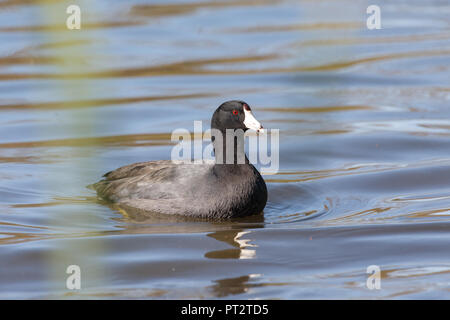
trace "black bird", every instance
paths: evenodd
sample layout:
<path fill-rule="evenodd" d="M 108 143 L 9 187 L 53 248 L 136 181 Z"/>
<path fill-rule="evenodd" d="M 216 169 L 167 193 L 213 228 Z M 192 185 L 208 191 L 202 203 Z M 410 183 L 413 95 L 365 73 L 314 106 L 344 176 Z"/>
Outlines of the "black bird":
<path fill-rule="evenodd" d="M 258 132 L 263 131 L 263 127 L 254 117 L 248 104 L 242 101 L 227 101 L 218 107 L 213 114 L 211 122 L 211 129 L 222 134 L 223 139 L 214 139 L 214 132 L 212 138 L 216 161 L 210 164 L 177 163 L 167 160 L 136 163 L 119 168 L 104 175 L 104 179 L 90 186 L 97 191 L 98 196 L 103 199 L 123 206 L 150 212 L 211 219 L 224 219 L 247 216 L 262 213 L 267 201 L 267 190 L 265 182 L 255 167 L 249 163 L 244 151 L 243 143 L 244 135 L 235 134 L 241 128 L 242 132 L 252 128 Z M 226 159 L 226 134 L 234 134 L 234 149 L 230 157 Z"/>

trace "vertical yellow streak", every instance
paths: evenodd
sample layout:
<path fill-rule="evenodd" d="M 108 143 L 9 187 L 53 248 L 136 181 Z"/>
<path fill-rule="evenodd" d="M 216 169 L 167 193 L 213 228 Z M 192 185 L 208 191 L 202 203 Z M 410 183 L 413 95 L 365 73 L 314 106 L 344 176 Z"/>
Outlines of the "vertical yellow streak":
<path fill-rule="evenodd" d="M 83 226 L 88 225 L 89 212 L 83 212 L 85 207 L 65 207 L 61 206 L 61 214 L 64 218 L 64 225 L 57 227 L 58 230 L 71 230 L 69 234 L 60 241 L 59 247 L 54 251 L 49 260 L 49 281 L 58 288 L 56 293 L 50 296 L 60 298 L 68 297 L 75 298 L 86 298 L 88 291 L 97 290 L 101 288 L 103 266 L 99 265 L 97 257 L 102 256 L 103 246 L 99 237 L 79 237 L 84 234 Z M 87 16 L 93 17 L 95 1 L 78 1 L 64 1 L 39 4 L 43 18 L 42 24 L 58 26 L 57 31 L 41 31 L 46 43 L 67 43 L 67 45 L 58 45 L 51 54 L 59 61 L 56 72 L 63 74 L 75 73 L 88 74 L 94 52 L 89 51 L 85 42 L 80 42 L 81 45 L 73 44 L 80 40 L 92 40 L 93 32 L 82 28 Z M 51 190 L 79 190 L 79 194 L 69 195 L 75 197 L 86 193 L 84 181 L 90 181 L 94 177 L 86 177 L 86 172 L 92 172 L 89 168 L 94 165 L 92 158 L 92 150 L 97 146 L 85 146 L 83 147 L 74 147 L 65 154 L 68 165 L 66 170 L 58 170 L 45 182 L 49 184 Z M 94 108 L 80 108 L 59 113 L 67 118 L 63 120 L 70 125 L 66 129 L 67 134 L 72 137 L 83 136 L 94 136 L 94 122 L 96 114 Z M 53 92 L 65 101 L 92 99 L 94 93 L 93 80 L 85 77 L 69 79 L 58 80 Z M 77 4 L 81 9 L 81 30 L 69 30 L 66 26 L 66 19 L 70 16 L 66 12 L 67 6 Z M 78 265 L 81 269 L 81 290 L 67 290 L 66 285 L 66 279 L 71 275 L 66 273 L 68 265 Z M 48 221 L 51 226 L 52 221 Z"/>

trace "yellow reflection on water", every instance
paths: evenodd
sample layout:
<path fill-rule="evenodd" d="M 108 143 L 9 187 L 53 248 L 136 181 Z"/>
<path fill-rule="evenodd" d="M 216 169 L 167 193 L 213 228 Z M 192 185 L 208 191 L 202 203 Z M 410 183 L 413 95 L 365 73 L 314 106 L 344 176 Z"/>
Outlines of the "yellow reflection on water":
<path fill-rule="evenodd" d="M 92 35 L 88 31 L 89 25 L 83 24 L 83 19 L 95 4 L 91 1 L 77 1 L 77 5 L 81 8 L 81 30 L 69 30 L 66 26 L 66 19 L 70 16 L 66 12 L 66 8 L 73 3 L 66 1 L 60 1 L 56 3 L 45 1 L 46 4 L 52 3 L 52 5 L 41 5 L 40 10 L 42 14 L 43 22 L 37 27 L 23 27 L 28 31 L 36 31 L 44 39 L 44 43 L 47 47 L 54 43 L 58 50 L 53 50 L 47 62 L 54 64 L 58 73 L 65 74 L 78 73 L 78 78 L 60 80 L 51 91 L 65 102 L 58 107 L 78 107 L 75 113 L 70 111 L 59 114 L 68 125 L 65 129 L 69 136 L 87 136 L 95 137 L 95 119 L 98 115 L 95 108 L 83 108 L 83 104 L 88 104 L 94 101 L 95 88 L 90 85 L 89 73 L 91 57 L 95 54 L 89 50 L 89 45 Z M 103 254 L 105 247 L 101 241 L 91 241 L 89 237 L 80 240 L 64 241 L 65 236 L 63 234 L 59 247 L 52 252 L 49 262 L 49 275 L 59 288 L 58 292 L 76 294 L 87 288 L 101 284 L 102 274 L 106 267 L 96 260 L 96 265 L 92 266 L 93 257 Z M 92 154 L 102 140 L 86 138 L 70 139 L 24 143 L 21 147 L 80 146 L 84 147 L 71 149 L 71 157 L 77 159 L 69 170 L 56 170 L 50 175 L 43 179 L 48 189 L 63 190 L 72 188 L 82 190 L 75 182 L 91 179 L 85 176 L 94 166 L 101 165 L 92 161 Z M 76 226 L 89 224 L 88 214 L 82 210 L 71 210 L 60 206 L 64 225 L 72 227 L 76 230 Z M 69 265 L 75 265 L 80 267 L 81 272 L 81 291 L 72 291 L 66 288 L 66 281 L 69 276 L 66 272 Z M 53 221 L 49 218 L 49 226 L 61 224 L 61 219 Z M 52 128 L 47 128 L 45 135 L 52 132 Z M 36 107 L 46 108 L 42 104 Z M 23 109 L 28 107 L 25 103 Z M 81 43 L 86 45 L 76 45 Z M 51 104 L 47 107 L 52 108 Z"/>

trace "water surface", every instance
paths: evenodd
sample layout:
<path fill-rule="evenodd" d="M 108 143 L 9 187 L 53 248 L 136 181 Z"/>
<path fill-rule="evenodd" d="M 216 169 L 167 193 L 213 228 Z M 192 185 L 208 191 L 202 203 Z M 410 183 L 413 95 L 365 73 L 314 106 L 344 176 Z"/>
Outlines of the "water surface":
<path fill-rule="evenodd" d="M 0 5 L 0 239 L 0 298 L 160 298 L 303 299 L 411 298 L 450 299 L 450 7 L 448 1 L 377 1 L 382 11 L 382 30 L 366 29 L 367 1 L 232 0 L 228 1 L 79 1 L 82 12 L 82 29 L 70 31 L 65 27 L 67 1 L 41 1 L 1 0 Z M 246 100 L 264 127 L 280 129 L 280 171 L 275 175 L 264 175 L 270 195 L 264 215 L 226 222 L 190 221 L 160 217 L 144 217 L 101 202 L 85 186 L 98 180 L 103 173 L 129 163 L 169 158 L 173 146 L 169 136 L 175 128 L 193 129 L 193 120 L 209 121 L 213 111 L 221 102 L 232 99 Z M 82 272 L 82 290 L 73 291 L 66 289 L 66 266 L 79 265 Z M 368 290 L 366 268 L 372 264 L 381 267 L 381 290 Z"/>

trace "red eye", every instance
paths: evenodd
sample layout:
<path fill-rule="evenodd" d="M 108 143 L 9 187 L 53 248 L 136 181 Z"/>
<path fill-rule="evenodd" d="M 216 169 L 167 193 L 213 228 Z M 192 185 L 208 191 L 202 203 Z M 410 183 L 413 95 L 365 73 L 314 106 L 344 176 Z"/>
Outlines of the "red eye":
<path fill-rule="evenodd" d="M 234 110 L 231 112 L 235 115 L 238 115 L 239 111 L 238 113 L 238 110 Z"/>

